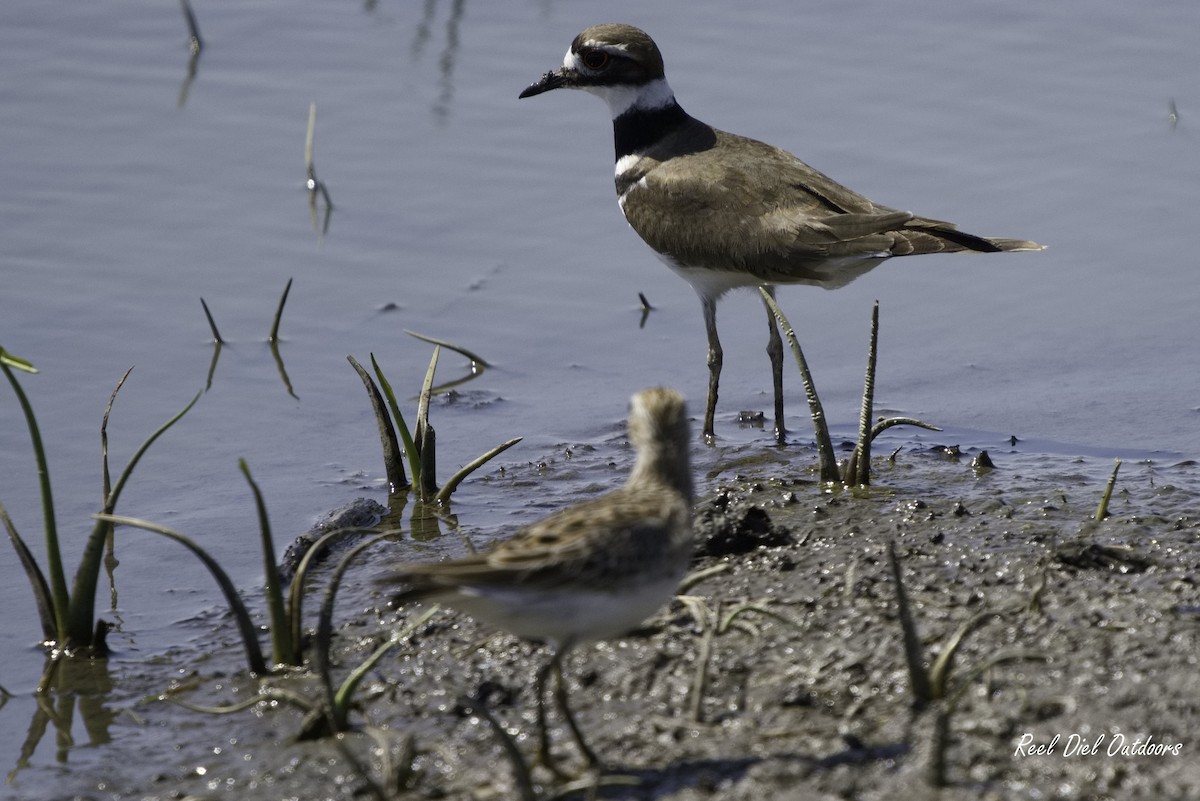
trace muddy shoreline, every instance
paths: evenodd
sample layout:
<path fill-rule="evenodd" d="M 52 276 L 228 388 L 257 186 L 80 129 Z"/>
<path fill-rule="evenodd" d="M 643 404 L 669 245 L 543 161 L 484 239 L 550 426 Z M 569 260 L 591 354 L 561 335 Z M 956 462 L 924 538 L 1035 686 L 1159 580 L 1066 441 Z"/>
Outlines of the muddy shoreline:
<path fill-rule="evenodd" d="M 880 465 L 873 489 L 828 492 L 809 478 L 742 477 L 726 482 L 698 506 L 697 581 L 633 636 L 579 650 L 567 661 L 572 707 L 607 769 L 600 798 L 675 800 L 793 798 L 1180 799 L 1200 797 L 1200 592 L 1200 528 L 1194 496 L 1171 483 L 1171 470 L 1195 486 L 1195 463 L 1128 471 L 1105 522 L 1089 521 L 1102 488 L 1088 471 L 981 475 L 962 463 L 924 454 Z M 526 759 L 534 753 L 533 675 L 543 658 L 541 649 L 442 611 L 377 667 L 359 691 L 358 731 L 336 741 L 295 742 L 303 714 L 272 701 L 232 715 L 210 716 L 155 701 L 134 702 L 110 753 L 137 750 L 157 767 L 149 776 L 114 765 L 104 781 L 69 773 L 57 798 L 367 798 L 388 785 L 396 798 L 521 799 L 514 763 L 495 731 L 477 711 L 480 698 Z M 337 675 L 343 676 L 420 609 L 392 610 L 372 583 L 402 542 L 363 562 L 338 610 Z M 950 670 L 946 700 L 915 714 L 887 550 L 893 541 L 928 663 L 934 661 L 959 626 L 973 621 Z M 175 694 L 197 704 L 232 703 L 259 691 L 241 674 L 215 673 L 193 654 L 190 664 L 175 666 Z M 538 798 L 558 798 L 575 786 L 536 768 L 531 779 Z M 311 673 L 267 680 L 303 695 L 320 692 Z M 166 686 L 161 663 L 117 684 Z M 554 749 L 569 764 L 574 757 L 569 737 L 558 726 Z M 237 651 L 220 620 L 216 651 Z"/>

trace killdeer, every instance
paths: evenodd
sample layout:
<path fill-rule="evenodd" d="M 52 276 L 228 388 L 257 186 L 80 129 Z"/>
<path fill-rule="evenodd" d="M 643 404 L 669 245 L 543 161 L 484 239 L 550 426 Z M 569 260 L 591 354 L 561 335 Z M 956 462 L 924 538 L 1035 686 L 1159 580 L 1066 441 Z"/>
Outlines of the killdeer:
<path fill-rule="evenodd" d="M 614 126 L 617 200 L 629 224 L 670 268 L 691 284 L 700 297 L 708 341 L 709 381 L 703 435 L 711 441 L 723 355 L 715 320 L 716 301 L 729 289 L 761 286 L 771 293 L 775 284 L 809 284 L 831 289 L 845 286 L 889 257 L 941 252 L 1039 251 L 1043 246 L 1024 240 L 982 237 L 960 231 L 952 224 L 880 205 L 839 184 L 782 149 L 709 126 L 683 111 L 665 77 L 663 58 L 654 41 L 644 31 L 626 24 L 601 24 L 586 29 L 574 39 L 560 69 L 546 73 L 518 95 L 522 99 L 560 88 L 581 89 L 603 98 L 610 108 Z M 776 437 L 783 442 L 782 343 L 774 317 L 768 307 Z"/>
<path fill-rule="evenodd" d="M 689 434 L 684 400 L 676 391 L 662 387 L 645 390 L 632 397 L 628 426 L 630 439 L 637 449 L 637 460 L 625 485 L 605 495 L 562 510 L 528 526 L 489 551 L 453 561 L 404 565 L 382 580 L 405 585 L 393 602 L 430 601 L 443 603 L 524 638 L 548 642 L 552 653 L 536 682 L 540 758 L 552 768 L 543 702 L 548 674 L 557 675 L 557 703 L 582 754 L 591 766 L 597 763 L 567 705 L 561 677 L 561 660 L 572 646 L 628 633 L 672 597 L 688 566 L 692 551 L 692 481 L 689 466 Z"/>

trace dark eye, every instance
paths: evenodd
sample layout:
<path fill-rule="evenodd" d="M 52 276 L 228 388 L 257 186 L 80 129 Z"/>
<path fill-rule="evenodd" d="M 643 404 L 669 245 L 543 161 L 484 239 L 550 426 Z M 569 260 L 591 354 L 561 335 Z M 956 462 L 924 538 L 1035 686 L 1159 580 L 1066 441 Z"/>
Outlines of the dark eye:
<path fill-rule="evenodd" d="M 582 55 L 583 64 L 588 68 L 592 70 L 599 70 L 604 68 L 609 63 L 609 54 L 602 50 L 589 50 Z"/>

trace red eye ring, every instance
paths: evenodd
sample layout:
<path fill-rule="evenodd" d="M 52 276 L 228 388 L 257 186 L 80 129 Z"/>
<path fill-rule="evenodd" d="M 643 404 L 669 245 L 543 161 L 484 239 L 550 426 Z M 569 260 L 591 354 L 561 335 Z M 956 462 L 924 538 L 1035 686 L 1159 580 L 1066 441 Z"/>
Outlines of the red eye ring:
<path fill-rule="evenodd" d="M 606 51 L 600 50 L 589 50 L 582 54 L 581 60 L 588 69 L 595 70 L 600 70 L 607 66 L 609 62 L 609 55 Z"/>

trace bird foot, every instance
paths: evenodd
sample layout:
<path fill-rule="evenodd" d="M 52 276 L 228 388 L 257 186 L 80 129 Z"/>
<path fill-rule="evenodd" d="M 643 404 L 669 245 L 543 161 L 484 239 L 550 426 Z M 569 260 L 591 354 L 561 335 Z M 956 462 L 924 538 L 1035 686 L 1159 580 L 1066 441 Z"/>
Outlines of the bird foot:
<path fill-rule="evenodd" d="M 553 775 L 557 781 L 567 783 L 583 782 L 589 779 L 599 782 L 599 777 L 605 772 L 602 764 L 592 754 L 590 759 L 585 758 L 585 764 L 580 769 L 571 769 L 563 766 L 548 750 L 539 749 L 535 757 L 533 765 L 544 769 Z"/>

